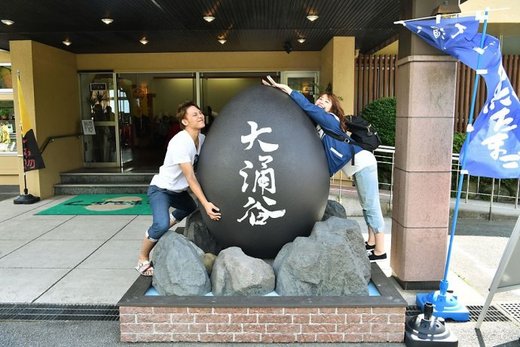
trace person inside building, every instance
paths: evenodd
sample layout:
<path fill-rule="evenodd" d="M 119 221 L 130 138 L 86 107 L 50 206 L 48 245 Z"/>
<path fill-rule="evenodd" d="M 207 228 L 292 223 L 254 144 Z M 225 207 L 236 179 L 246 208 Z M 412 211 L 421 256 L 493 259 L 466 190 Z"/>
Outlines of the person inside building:
<path fill-rule="evenodd" d="M 141 246 L 136 269 L 142 276 L 153 276 L 153 265 L 149 260 L 150 253 L 158 240 L 174 225 L 193 212 L 198 207 L 188 191 L 188 187 L 197 198 L 200 204 L 211 219 L 217 221 L 222 217 L 219 208 L 207 199 L 195 175 L 196 166 L 199 154 L 205 138 L 201 131 L 205 124 L 204 115 L 195 103 L 189 101 L 180 105 L 177 112 L 177 118 L 182 129 L 169 142 L 163 165 L 159 168 L 159 172 L 152 179 L 147 193 L 153 216 L 153 222 L 146 233 Z M 170 214 L 170 207 L 174 208 L 174 212 Z"/>
<path fill-rule="evenodd" d="M 284 84 L 276 83 L 271 77 L 267 76 L 268 81 L 262 80 L 262 84 L 279 89 L 289 95 L 317 125 L 318 132 L 326 154 L 330 176 L 341 170 L 348 176 L 353 177 L 363 212 L 364 219 L 368 228 L 368 238 L 365 244 L 370 261 L 382 260 L 387 258 L 384 241 L 384 221 L 380 204 L 378 184 L 377 162 L 373 153 L 364 149 L 357 145 L 341 141 L 325 133 L 323 129 L 333 133 L 349 133 L 344 120 L 344 112 L 336 95 L 327 92 L 321 94 L 313 105 L 305 96 Z M 355 153 L 355 165 L 351 162 Z"/>

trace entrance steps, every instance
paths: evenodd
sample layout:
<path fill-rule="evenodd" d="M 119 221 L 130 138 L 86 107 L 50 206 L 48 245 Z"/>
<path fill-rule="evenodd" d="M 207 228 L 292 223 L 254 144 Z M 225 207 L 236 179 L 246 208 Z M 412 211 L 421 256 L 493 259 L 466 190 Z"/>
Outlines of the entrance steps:
<path fill-rule="evenodd" d="M 145 194 L 152 178 L 155 173 L 115 173 L 93 172 L 69 172 L 60 174 L 60 183 L 54 185 L 54 191 L 55 195 L 68 195 L 91 194 Z"/>

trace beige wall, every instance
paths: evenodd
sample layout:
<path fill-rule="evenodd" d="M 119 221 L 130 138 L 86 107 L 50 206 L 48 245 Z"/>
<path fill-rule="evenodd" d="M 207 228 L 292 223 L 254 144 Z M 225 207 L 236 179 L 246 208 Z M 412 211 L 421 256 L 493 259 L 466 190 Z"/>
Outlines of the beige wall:
<path fill-rule="evenodd" d="M 31 41 L 11 41 L 10 48 L 13 71 L 19 70 L 27 109 L 31 125 L 34 131 L 40 147 L 47 138 L 53 136 L 74 134 L 79 132 L 79 91 L 75 55 L 55 48 Z M 46 165 L 45 169 L 27 172 L 27 179 L 29 192 L 42 198 L 53 196 L 53 185 L 59 181 L 59 173 L 80 167 L 83 165 L 80 139 L 76 137 L 71 138 L 59 139 L 49 145 L 43 155 Z M 17 122 L 19 121 L 19 112 L 17 104 L 15 103 Z M 21 176 L 19 185 L 23 185 Z M 21 161 L 19 171 L 22 172 Z"/>
<path fill-rule="evenodd" d="M 18 167 L 21 160 L 19 157 L 12 155 L 0 155 L 0 185 L 19 185 L 18 176 Z"/>
<path fill-rule="evenodd" d="M 293 52 L 289 54 L 282 52 L 192 52 L 190 53 L 157 53 L 135 54 L 81 54 L 76 56 L 78 70 L 112 70 L 122 72 L 166 72 L 221 71 L 275 71 L 320 70 L 320 52 Z"/>

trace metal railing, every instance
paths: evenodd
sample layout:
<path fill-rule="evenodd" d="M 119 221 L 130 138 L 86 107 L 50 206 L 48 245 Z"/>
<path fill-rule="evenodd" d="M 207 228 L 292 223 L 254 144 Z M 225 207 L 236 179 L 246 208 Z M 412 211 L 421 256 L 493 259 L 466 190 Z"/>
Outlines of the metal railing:
<path fill-rule="evenodd" d="M 516 210 L 519 204 L 520 190 L 520 179 L 496 179 L 484 177 L 473 176 L 469 176 L 465 178 L 462 189 L 465 202 L 472 200 L 489 201 L 490 218 L 494 202 L 513 204 Z M 393 179 L 395 152 L 395 147 L 389 146 L 380 146 L 374 153 L 378 163 L 379 185 L 380 190 L 388 192 L 390 196 L 389 204 L 392 200 L 393 188 Z M 457 186 L 460 174 L 460 167 L 459 154 L 456 153 L 452 155 L 452 163 L 451 196 L 456 198 Z M 341 198 L 342 181 L 348 180 L 340 170 L 340 173 L 331 179 L 331 185 L 339 189 L 339 198 Z"/>

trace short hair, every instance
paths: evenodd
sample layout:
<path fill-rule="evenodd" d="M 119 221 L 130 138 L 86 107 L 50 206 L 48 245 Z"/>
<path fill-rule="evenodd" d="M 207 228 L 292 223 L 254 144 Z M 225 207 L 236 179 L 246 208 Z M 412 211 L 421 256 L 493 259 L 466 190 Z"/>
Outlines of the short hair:
<path fill-rule="evenodd" d="M 185 128 L 184 124 L 182 123 L 182 119 L 186 116 L 187 110 L 189 107 L 193 106 L 200 110 L 199 106 L 192 101 L 190 100 L 191 101 L 186 101 L 180 104 L 179 104 L 176 115 L 176 118 L 180 125 L 181 129 Z"/>

